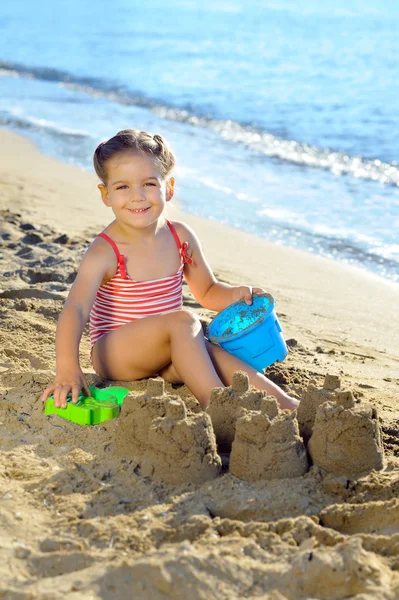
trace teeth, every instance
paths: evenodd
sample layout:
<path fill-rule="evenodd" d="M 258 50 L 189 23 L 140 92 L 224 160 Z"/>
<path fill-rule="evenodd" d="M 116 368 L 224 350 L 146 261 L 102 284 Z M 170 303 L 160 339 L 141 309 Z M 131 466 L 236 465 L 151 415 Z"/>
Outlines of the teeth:
<path fill-rule="evenodd" d="M 131 209 L 133 213 L 134 212 L 145 212 L 143 211 L 147 210 L 147 208 L 143 209 Z"/>

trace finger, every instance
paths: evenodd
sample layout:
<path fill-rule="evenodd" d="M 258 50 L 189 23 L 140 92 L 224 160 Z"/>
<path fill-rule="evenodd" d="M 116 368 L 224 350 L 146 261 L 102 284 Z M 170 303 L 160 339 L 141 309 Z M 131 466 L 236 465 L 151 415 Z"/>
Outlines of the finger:
<path fill-rule="evenodd" d="M 90 397 L 91 395 L 91 393 L 88 385 L 86 381 L 84 380 L 82 387 L 82 390 L 85 396 Z"/>
<path fill-rule="evenodd" d="M 72 388 L 72 403 L 76 404 L 78 401 L 79 394 L 81 389 L 79 385 L 73 385 Z"/>
<path fill-rule="evenodd" d="M 48 386 L 44 391 L 41 397 L 41 401 L 44 402 L 45 402 L 50 394 L 54 391 L 55 387 L 54 385 L 50 385 L 52 386 Z"/>
<path fill-rule="evenodd" d="M 64 392 L 65 385 L 59 384 L 54 392 L 55 406 L 64 408 L 64 403 L 66 396 Z"/>
<path fill-rule="evenodd" d="M 264 289 L 256 287 L 253 287 L 252 290 L 253 293 L 262 294 L 266 293 L 266 291 Z"/>
<path fill-rule="evenodd" d="M 72 386 L 68 384 L 63 386 L 61 391 L 60 394 L 60 404 L 62 408 L 66 408 L 67 402 L 67 396 L 70 391 Z"/>
<path fill-rule="evenodd" d="M 248 287 L 244 297 L 245 302 L 249 305 L 253 304 L 252 303 L 252 287 Z"/>
<path fill-rule="evenodd" d="M 60 393 L 63 385 L 59 384 L 56 387 L 55 385 L 54 394 L 54 403 L 55 407 L 60 407 Z"/>

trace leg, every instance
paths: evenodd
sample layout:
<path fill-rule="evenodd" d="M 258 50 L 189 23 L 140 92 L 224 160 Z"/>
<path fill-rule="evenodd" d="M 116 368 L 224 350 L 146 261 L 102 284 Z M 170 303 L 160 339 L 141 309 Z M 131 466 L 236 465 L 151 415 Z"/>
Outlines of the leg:
<path fill-rule="evenodd" d="M 206 341 L 206 346 L 213 363 L 216 371 L 225 386 L 231 384 L 233 374 L 239 370 L 245 371 L 248 375 L 251 384 L 258 389 L 264 390 L 269 394 L 275 396 L 279 403 L 281 408 L 288 408 L 292 410 L 298 406 L 299 401 L 289 396 L 279 387 L 259 372 L 254 369 L 246 363 L 237 358 L 220 347 Z M 171 363 L 160 371 L 160 375 L 167 381 L 171 383 L 182 383 L 181 379 L 176 371 L 173 364 Z"/>
<path fill-rule="evenodd" d="M 200 321 L 194 314 L 184 310 L 180 311 L 147 317 L 131 322 L 107 334 L 98 340 L 93 349 L 93 365 L 97 373 L 110 379 L 119 380 L 139 379 L 148 377 L 162 370 L 172 362 L 175 370 L 204 408 L 208 405 L 212 388 L 224 386 L 217 374 L 207 351 Z"/>
<path fill-rule="evenodd" d="M 255 387 L 261 390 L 265 390 L 269 394 L 274 396 L 282 409 L 286 408 L 293 410 L 299 405 L 299 401 L 291 397 L 287 394 L 278 386 L 271 381 L 264 375 L 256 370 L 246 363 L 215 344 L 206 341 L 206 346 L 213 363 L 216 371 L 225 385 L 230 385 L 232 381 L 232 377 L 234 373 L 240 370 L 247 373 L 251 384 Z"/>

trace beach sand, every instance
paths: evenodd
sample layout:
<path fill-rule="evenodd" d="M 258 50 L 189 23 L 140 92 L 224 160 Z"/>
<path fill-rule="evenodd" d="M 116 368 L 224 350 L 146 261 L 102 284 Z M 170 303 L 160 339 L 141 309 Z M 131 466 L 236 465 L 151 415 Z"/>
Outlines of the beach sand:
<path fill-rule="evenodd" d="M 202 414 L 186 387 L 149 382 L 126 382 L 131 391 L 119 419 L 89 429 L 43 413 L 39 397 L 54 374 L 56 322 L 81 257 L 94 235 L 107 225 L 112 216 L 100 199 L 95 175 L 41 154 L 30 142 L 6 130 L 0 130 L 0 243 L 0 449 L 0 598 L 15 599 L 101 598 L 174 599 L 233 599 L 362 598 L 393 599 L 399 597 L 399 431 L 398 427 L 399 357 L 399 287 L 362 270 L 274 244 L 220 224 L 181 212 L 176 201 L 168 209 L 170 218 L 185 221 L 195 229 L 218 279 L 231 283 L 248 283 L 263 287 L 273 295 L 290 352 L 284 363 L 270 367 L 265 374 L 302 400 L 298 416 L 277 411 L 274 401 L 246 388 L 245 378 L 238 377 L 232 390 L 216 392 L 208 415 Z M 81 342 L 81 364 L 90 384 L 109 385 L 94 374 L 89 361 L 88 327 Z M 200 307 L 184 284 L 184 303 L 207 324 L 213 315 Z M 222 461 L 215 450 L 223 448 Z"/>

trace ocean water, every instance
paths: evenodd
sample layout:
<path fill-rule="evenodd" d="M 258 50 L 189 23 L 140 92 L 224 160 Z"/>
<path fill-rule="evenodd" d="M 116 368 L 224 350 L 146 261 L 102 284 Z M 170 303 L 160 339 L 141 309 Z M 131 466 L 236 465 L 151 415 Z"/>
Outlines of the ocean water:
<path fill-rule="evenodd" d="M 131 0 L 70 0 L 66 3 L 26 0 L 13 0 L 0 8 L 0 124 L 33 139 L 43 151 L 89 169 L 95 146 L 121 128 L 134 127 L 165 135 L 177 155 L 177 196 L 184 210 L 221 221 L 277 242 L 359 266 L 399 283 L 399 4 L 394 0 L 352 0 L 323 3 L 313 0 L 206 0 L 200 3 L 187 0 L 148 0 L 144 3 Z"/>

